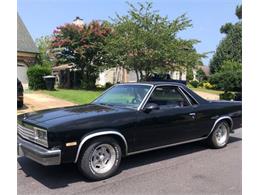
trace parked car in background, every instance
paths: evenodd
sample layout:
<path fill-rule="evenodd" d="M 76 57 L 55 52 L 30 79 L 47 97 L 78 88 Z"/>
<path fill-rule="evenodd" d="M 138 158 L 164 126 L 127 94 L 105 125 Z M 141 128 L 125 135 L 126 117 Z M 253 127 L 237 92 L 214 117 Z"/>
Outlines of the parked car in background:
<path fill-rule="evenodd" d="M 182 84 L 170 82 L 149 82 L 145 83 L 134 83 L 118 84 L 111 87 L 99 97 L 90 104 L 63 108 L 58 108 L 23 114 L 18 116 L 18 124 L 17 128 L 18 138 L 18 154 L 31 159 L 43 165 L 58 165 L 64 163 L 76 163 L 83 175 L 92 180 L 99 180 L 107 178 L 115 174 L 118 169 L 122 157 L 153 150 L 197 141 L 204 140 L 213 148 L 222 148 L 226 146 L 229 140 L 229 135 L 234 132 L 234 129 L 241 127 L 241 123 L 242 109 L 241 102 L 231 101 L 207 101 Z"/>
<path fill-rule="evenodd" d="M 23 94 L 24 90 L 21 82 L 17 77 L 17 107 L 19 108 L 23 107 Z"/>

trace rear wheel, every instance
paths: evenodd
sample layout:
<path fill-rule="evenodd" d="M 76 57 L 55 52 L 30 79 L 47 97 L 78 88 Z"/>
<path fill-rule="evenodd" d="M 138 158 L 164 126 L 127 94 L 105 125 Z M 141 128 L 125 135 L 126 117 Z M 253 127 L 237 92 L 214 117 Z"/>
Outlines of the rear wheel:
<path fill-rule="evenodd" d="M 116 140 L 111 137 L 99 137 L 101 138 L 94 139 L 82 152 L 78 162 L 78 166 L 83 175 L 92 180 L 100 180 L 105 179 L 115 174 L 120 164 L 122 154 L 121 153 L 121 149 L 119 145 Z"/>
<path fill-rule="evenodd" d="M 215 127 L 213 131 L 208 138 L 208 140 L 207 140 L 209 144 L 212 148 L 216 148 L 216 149 L 225 147 L 227 144 L 229 140 L 230 128 L 229 124 L 225 121 L 220 121 Z"/>

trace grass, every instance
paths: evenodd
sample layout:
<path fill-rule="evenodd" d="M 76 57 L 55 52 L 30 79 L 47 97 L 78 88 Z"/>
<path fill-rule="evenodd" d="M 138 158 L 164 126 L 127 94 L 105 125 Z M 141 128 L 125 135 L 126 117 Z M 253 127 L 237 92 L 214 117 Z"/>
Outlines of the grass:
<path fill-rule="evenodd" d="M 104 91 L 100 90 L 86 90 L 68 89 L 58 89 L 54 91 L 43 90 L 38 92 L 41 92 L 48 95 L 65 100 L 79 104 L 84 104 L 88 103 L 92 101 L 97 97 Z"/>
<path fill-rule="evenodd" d="M 199 88 L 189 87 L 190 89 L 194 91 L 203 92 L 211 94 L 220 95 L 218 94 L 224 93 L 224 91 L 218 90 L 207 89 L 198 87 Z"/>

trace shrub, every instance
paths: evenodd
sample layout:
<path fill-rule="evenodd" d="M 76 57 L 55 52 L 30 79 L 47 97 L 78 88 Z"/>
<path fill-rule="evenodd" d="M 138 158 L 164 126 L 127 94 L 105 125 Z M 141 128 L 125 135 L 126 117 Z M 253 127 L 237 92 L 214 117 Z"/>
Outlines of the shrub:
<path fill-rule="evenodd" d="M 190 84 L 195 88 L 197 88 L 199 86 L 199 82 L 195 80 L 191 81 L 190 80 Z"/>
<path fill-rule="evenodd" d="M 236 91 L 234 100 L 238 101 L 242 101 L 242 92 L 237 92 Z"/>
<path fill-rule="evenodd" d="M 27 73 L 28 78 L 29 82 L 29 88 L 33 90 L 41 89 L 45 89 L 46 88 L 45 83 L 43 77 L 43 76 L 50 75 L 51 73 L 51 69 L 47 67 L 38 65 L 34 65 L 34 66 L 29 67 Z"/>
<path fill-rule="evenodd" d="M 208 89 L 213 89 L 215 87 L 213 85 L 208 82 L 203 82 L 203 83 L 202 87 Z"/>
<path fill-rule="evenodd" d="M 235 98 L 235 94 L 231 92 L 225 92 L 219 95 L 219 96 L 221 100 L 234 100 Z"/>
<path fill-rule="evenodd" d="M 230 61 L 225 61 L 221 69 L 210 77 L 210 83 L 212 83 L 217 86 L 215 87 L 218 89 L 220 89 L 226 91 L 234 91 L 241 92 L 242 90 L 242 65 L 238 63 Z"/>

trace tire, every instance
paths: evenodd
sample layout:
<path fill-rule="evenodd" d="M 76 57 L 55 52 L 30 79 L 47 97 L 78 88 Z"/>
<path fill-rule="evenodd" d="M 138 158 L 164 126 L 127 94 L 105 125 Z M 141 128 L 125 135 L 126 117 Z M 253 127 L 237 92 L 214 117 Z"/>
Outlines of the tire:
<path fill-rule="evenodd" d="M 226 146 L 228 144 L 230 133 L 230 128 L 229 124 L 225 121 L 220 121 L 214 128 L 212 132 L 208 138 L 207 141 L 210 147 L 216 149 L 222 148 Z"/>
<path fill-rule="evenodd" d="M 77 163 L 80 171 L 87 179 L 94 180 L 102 180 L 112 176 L 116 173 L 120 164 L 122 155 L 121 149 L 117 141 L 111 137 L 102 137 L 92 140 L 85 148 L 81 153 L 80 157 Z"/>

